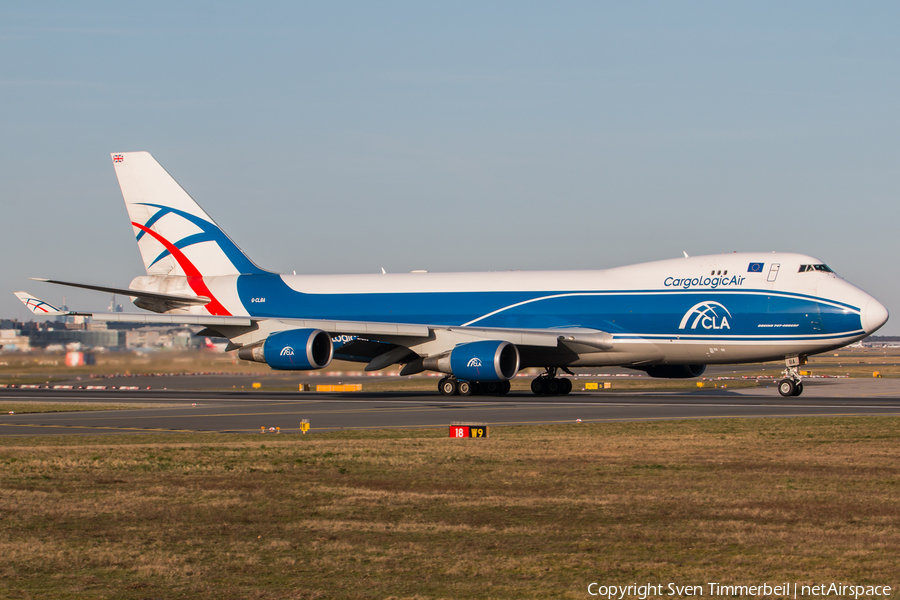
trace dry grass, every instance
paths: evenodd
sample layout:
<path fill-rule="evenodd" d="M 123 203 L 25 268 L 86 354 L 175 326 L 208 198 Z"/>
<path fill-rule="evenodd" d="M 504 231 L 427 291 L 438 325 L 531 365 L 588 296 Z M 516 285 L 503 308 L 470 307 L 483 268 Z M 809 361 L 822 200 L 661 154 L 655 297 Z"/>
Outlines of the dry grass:
<path fill-rule="evenodd" d="M 899 585 L 900 547 L 900 419 L 875 417 L 844 419 L 768 419 L 498 428 L 485 440 L 452 440 L 435 431 L 351 432 L 302 436 L 253 436 L 197 435 L 0 439 L 0 597 L 13 598 L 585 598 L 587 583 L 678 582 L 682 584 L 846 581 Z"/>

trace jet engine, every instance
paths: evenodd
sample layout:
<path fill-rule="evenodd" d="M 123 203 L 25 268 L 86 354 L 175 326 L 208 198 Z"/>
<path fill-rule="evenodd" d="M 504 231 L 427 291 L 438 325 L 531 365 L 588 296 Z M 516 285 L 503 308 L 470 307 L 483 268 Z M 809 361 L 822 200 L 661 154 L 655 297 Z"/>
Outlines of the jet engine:
<path fill-rule="evenodd" d="M 487 340 L 462 344 L 455 347 L 450 353 L 439 356 L 426 358 L 423 362 L 425 369 L 448 373 L 463 381 L 497 382 L 506 381 L 515 377 L 519 369 L 519 353 L 515 345 L 504 341 Z"/>
<path fill-rule="evenodd" d="M 668 378 L 672 379 L 693 378 L 701 376 L 705 371 L 707 365 L 656 365 L 644 368 L 649 376 L 657 378 Z"/>
<path fill-rule="evenodd" d="M 326 368 L 330 363 L 333 356 L 333 344 L 330 335 L 320 329 L 299 329 L 279 332 L 271 335 L 261 344 L 241 348 L 238 352 L 239 358 L 268 364 L 272 369 L 287 370 L 310 370 Z"/>

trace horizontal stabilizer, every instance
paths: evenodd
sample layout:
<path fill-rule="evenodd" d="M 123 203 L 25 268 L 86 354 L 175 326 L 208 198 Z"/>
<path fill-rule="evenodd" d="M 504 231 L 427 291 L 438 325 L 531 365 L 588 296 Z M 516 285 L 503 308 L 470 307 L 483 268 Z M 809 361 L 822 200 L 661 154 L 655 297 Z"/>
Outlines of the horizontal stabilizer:
<path fill-rule="evenodd" d="M 146 291 L 129 288 L 119 288 L 61 281 L 41 278 L 29 278 L 35 281 L 78 288 L 117 294 L 125 295 L 130 297 L 143 298 L 186 305 L 207 305 L 211 299 L 203 296 L 187 296 Z"/>
<path fill-rule="evenodd" d="M 25 305 L 33 314 L 41 316 L 49 316 L 70 314 L 26 292 L 23 291 L 13 292 Z"/>

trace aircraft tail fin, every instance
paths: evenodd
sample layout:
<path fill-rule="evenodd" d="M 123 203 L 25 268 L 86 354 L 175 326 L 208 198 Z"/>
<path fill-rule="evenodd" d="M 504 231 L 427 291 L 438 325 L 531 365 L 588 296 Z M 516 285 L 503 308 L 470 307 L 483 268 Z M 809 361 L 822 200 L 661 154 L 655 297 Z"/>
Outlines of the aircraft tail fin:
<path fill-rule="evenodd" d="M 148 152 L 126 152 L 111 154 L 116 173 L 146 270 L 148 275 L 181 276 L 191 277 L 261 273 L 265 272 L 253 263 L 169 174 Z"/>

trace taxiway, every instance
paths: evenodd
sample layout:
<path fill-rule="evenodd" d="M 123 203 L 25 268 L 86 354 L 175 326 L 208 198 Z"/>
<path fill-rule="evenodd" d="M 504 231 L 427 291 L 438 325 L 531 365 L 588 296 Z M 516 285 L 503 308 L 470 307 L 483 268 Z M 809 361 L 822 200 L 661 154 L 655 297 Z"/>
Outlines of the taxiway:
<path fill-rule="evenodd" d="M 125 433 L 214 432 L 251 433 L 278 426 L 284 434 L 299 433 L 300 420 L 309 419 L 311 433 L 347 429 L 436 428 L 462 421 L 485 423 L 492 426 L 534 425 L 585 422 L 635 421 L 740 417 L 745 418 L 819 416 L 900 415 L 900 383 L 893 380 L 849 380 L 821 385 L 811 384 L 800 398 L 781 398 L 774 389 L 721 390 L 657 393 L 574 393 L 568 396 L 548 398 L 515 393 L 504 397 L 444 397 L 436 394 L 360 393 L 324 393 L 179 391 L 135 390 L 0 390 L 0 402 L 105 403 L 134 407 L 111 410 L 0 415 L 0 436 Z"/>

